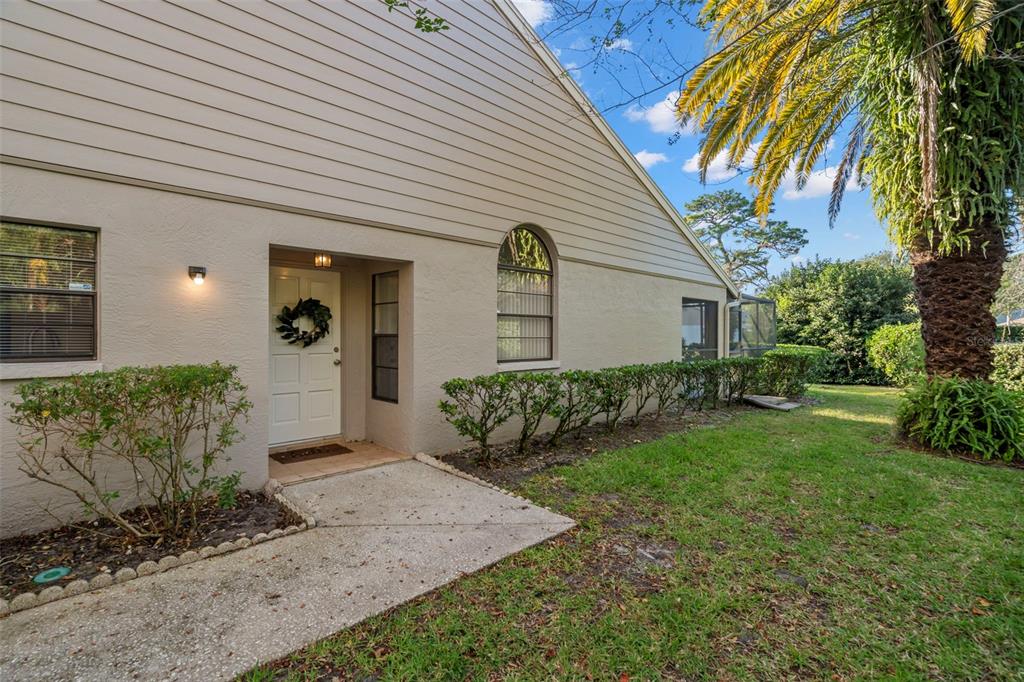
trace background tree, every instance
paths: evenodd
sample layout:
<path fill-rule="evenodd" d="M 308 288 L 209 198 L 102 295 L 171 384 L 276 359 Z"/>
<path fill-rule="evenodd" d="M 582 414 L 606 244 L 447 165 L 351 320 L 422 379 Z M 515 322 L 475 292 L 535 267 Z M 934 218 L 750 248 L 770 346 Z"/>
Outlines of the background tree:
<path fill-rule="evenodd" d="M 761 289 L 768 284 L 768 264 L 772 253 L 785 258 L 794 255 L 808 243 L 805 229 L 790 226 L 787 221 L 760 219 L 752 201 L 737 191 L 723 190 L 714 193 L 704 194 L 684 205 L 687 213 L 684 219 L 697 236 L 709 249 L 740 289 L 752 288 Z"/>
<path fill-rule="evenodd" d="M 997 292 L 992 308 L 994 316 L 1005 316 L 1005 325 L 999 332 L 999 339 L 1004 341 L 1010 340 L 1012 335 L 1011 316 L 1014 312 L 1024 309 L 1024 253 L 1018 253 L 1007 260 L 1004 270 L 1000 288 Z"/>
<path fill-rule="evenodd" d="M 869 182 L 878 217 L 887 223 L 892 241 L 910 254 L 925 346 L 927 373 L 987 379 L 991 371 L 995 323 L 990 309 L 1000 281 L 1013 200 L 1024 191 L 1024 60 L 1020 59 L 1024 20 L 1024 3 L 1011 0 L 846 0 L 793 0 L 734 2 L 707 0 L 699 18 L 711 35 L 714 52 L 693 71 L 676 106 L 682 122 L 697 124 L 704 132 L 699 163 L 704 172 L 721 153 L 736 167 L 748 153 L 755 157 L 750 181 L 757 191 L 756 204 L 760 215 L 768 215 L 774 194 L 790 173 L 801 188 L 835 135 L 845 129 L 846 143 L 835 180 L 830 212 L 834 219 L 847 183 L 853 176 Z"/>
<path fill-rule="evenodd" d="M 914 322 L 918 317 L 914 303 L 912 274 L 909 266 L 886 253 L 849 261 L 816 260 L 804 265 L 794 266 L 774 279 L 763 293 L 777 301 L 778 342 L 822 346 L 833 352 L 834 362 L 826 371 L 824 379 L 834 383 L 885 383 L 885 377 L 869 363 L 865 342 L 882 325 Z"/>

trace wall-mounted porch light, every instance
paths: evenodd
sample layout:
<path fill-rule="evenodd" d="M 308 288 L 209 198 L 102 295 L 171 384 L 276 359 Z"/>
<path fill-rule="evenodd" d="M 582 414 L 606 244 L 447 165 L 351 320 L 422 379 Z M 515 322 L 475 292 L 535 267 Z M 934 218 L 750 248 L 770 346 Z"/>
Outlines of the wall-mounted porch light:
<path fill-rule="evenodd" d="M 314 266 L 317 268 L 330 268 L 332 264 L 332 258 L 330 254 L 323 252 L 318 252 L 314 254 Z"/>
<path fill-rule="evenodd" d="M 203 266 L 188 266 L 188 275 L 196 285 L 202 285 L 205 280 L 207 269 Z"/>

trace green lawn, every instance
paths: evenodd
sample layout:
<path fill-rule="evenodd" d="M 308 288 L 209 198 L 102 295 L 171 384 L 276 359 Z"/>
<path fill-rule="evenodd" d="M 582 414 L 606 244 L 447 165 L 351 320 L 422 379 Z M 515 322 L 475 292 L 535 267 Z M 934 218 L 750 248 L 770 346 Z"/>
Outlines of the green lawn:
<path fill-rule="evenodd" d="M 477 679 L 548 680 L 858 678 L 925 679 L 1024 679 L 1024 472 L 900 449 L 891 439 L 895 391 L 868 387 L 819 387 L 810 392 L 823 403 L 788 413 L 749 410 L 725 424 L 598 456 L 578 466 L 551 470 L 524 484 L 522 493 L 578 520 L 580 528 L 250 674 L 245 679 Z"/>

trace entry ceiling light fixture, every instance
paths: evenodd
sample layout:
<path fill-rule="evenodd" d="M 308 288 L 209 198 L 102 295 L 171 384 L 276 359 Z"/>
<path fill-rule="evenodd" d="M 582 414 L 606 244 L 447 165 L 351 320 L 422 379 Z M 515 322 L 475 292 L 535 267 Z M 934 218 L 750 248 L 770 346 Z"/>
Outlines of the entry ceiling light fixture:
<path fill-rule="evenodd" d="M 314 254 L 314 266 L 317 268 L 330 268 L 332 264 L 332 258 L 330 254 L 325 252 L 318 252 Z"/>
<path fill-rule="evenodd" d="M 197 285 L 201 285 L 204 283 L 207 271 L 205 266 L 188 266 L 188 272 L 189 278 Z"/>

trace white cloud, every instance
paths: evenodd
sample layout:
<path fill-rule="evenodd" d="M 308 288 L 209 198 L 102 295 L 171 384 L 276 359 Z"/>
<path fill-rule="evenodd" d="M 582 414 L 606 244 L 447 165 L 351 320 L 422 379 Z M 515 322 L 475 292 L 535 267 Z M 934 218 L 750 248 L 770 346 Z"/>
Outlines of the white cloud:
<path fill-rule="evenodd" d="M 788 173 L 782 182 L 783 193 L 781 198 L 789 200 L 795 200 L 827 196 L 831 194 L 834 180 L 836 176 L 837 166 L 830 166 L 823 169 L 810 173 L 803 189 L 796 189 L 796 176 L 792 173 Z M 860 191 L 860 186 L 852 177 L 846 184 L 846 191 Z"/>
<path fill-rule="evenodd" d="M 667 162 L 668 158 L 665 154 L 656 152 L 650 152 L 645 149 L 638 152 L 634 155 L 638 162 L 646 169 L 648 169 L 659 163 Z"/>
<path fill-rule="evenodd" d="M 721 152 L 712 159 L 707 169 L 706 180 L 710 182 L 722 182 L 734 178 L 742 170 L 748 169 L 753 163 L 756 152 L 756 147 L 748 150 L 743 157 L 739 168 L 730 167 L 728 163 L 728 156 L 727 152 Z M 697 173 L 701 170 L 699 164 L 700 154 L 696 153 L 683 164 L 683 171 L 691 173 Z"/>
<path fill-rule="evenodd" d="M 827 196 L 831 194 L 833 183 L 837 170 L 837 166 L 829 166 L 809 174 L 805 187 L 797 190 L 795 174 L 791 171 L 786 174 L 781 182 L 782 200 L 797 200 Z M 757 149 L 756 144 L 744 154 L 739 168 L 730 168 L 727 162 L 727 152 L 720 152 L 707 167 L 706 181 L 711 183 L 727 181 L 737 176 L 739 172 L 752 169 Z M 684 172 L 695 173 L 699 172 L 699 152 L 688 159 L 683 166 Z M 858 191 L 862 189 L 852 176 L 846 185 L 846 191 Z M 859 235 L 850 236 L 844 235 L 849 239 L 858 239 Z"/>
<path fill-rule="evenodd" d="M 673 91 L 668 93 L 664 99 L 649 107 L 643 107 L 633 104 L 625 110 L 624 115 L 630 122 L 646 122 L 652 131 L 658 133 L 668 133 L 681 132 L 692 135 L 695 131 L 692 125 L 688 126 L 685 130 L 680 128 L 675 111 L 675 105 L 679 95 L 679 91 Z"/>
<path fill-rule="evenodd" d="M 791 257 L 792 264 L 797 265 L 801 265 L 807 263 L 807 258 L 803 256 L 798 254 Z"/>
<path fill-rule="evenodd" d="M 859 240 L 862 236 L 859 234 L 848 232 L 844 232 L 842 236 L 849 240 Z"/>
<path fill-rule="evenodd" d="M 633 47 L 632 41 L 627 38 L 620 38 L 612 41 L 604 48 L 609 51 L 616 50 L 631 51 Z"/>
<path fill-rule="evenodd" d="M 546 0 L 512 0 L 517 8 L 530 25 L 535 27 L 552 19 L 554 14 L 552 5 Z"/>

